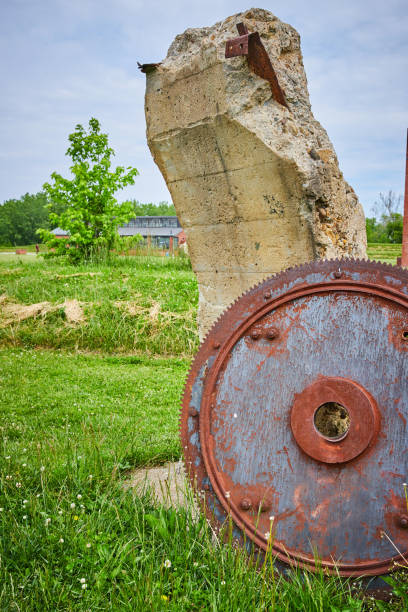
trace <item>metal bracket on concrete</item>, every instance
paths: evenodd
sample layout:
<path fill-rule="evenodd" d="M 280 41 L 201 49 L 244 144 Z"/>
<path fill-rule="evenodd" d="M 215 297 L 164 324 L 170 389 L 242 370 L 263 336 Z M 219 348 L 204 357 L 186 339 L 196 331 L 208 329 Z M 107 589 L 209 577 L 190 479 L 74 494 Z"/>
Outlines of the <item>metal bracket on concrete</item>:
<path fill-rule="evenodd" d="M 234 39 L 230 39 L 226 43 L 225 57 L 230 58 L 240 56 L 247 56 L 249 67 L 255 74 L 268 81 L 269 81 L 274 99 L 282 105 L 289 108 L 283 91 L 279 84 L 276 74 L 268 54 L 257 31 L 249 33 L 247 27 L 242 23 L 238 23 L 237 29 L 240 36 Z"/>
<path fill-rule="evenodd" d="M 140 71 L 146 74 L 153 72 L 160 64 L 160 62 L 158 63 L 152 63 L 140 64 L 138 61 L 137 64 Z"/>

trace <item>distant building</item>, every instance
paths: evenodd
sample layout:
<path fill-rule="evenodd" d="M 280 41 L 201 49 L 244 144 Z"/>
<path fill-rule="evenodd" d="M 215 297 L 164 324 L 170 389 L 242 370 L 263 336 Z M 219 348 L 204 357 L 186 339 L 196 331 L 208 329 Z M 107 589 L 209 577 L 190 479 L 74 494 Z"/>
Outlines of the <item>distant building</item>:
<path fill-rule="evenodd" d="M 133 236 L 139 234 L 144 238 L 146 246 L 164 249 L 172 251 L 174 249 L 186 243 L 186 237 L 176 216 L 139 216 L 130 220 L 130 221 L 117 229 L 120 236 Z M 56 228 L 50 231 L 58 238 L 64 239 L 69 237 L 69 232 L 60 228 Z"/>
<path fill-rule="evenodd" d="M 171 250 L 177 247 L 185 241 L 185 235 L 182 229 L 179 221 L 176 216 L 139 216 L 132 219 L 126 224 L 118 228 L 119 236 L 131 236 L 139 234 L 144 238 L 147 246 Z"/>
<path fill-rule="evenodd" d="M 65 238 L 69 237 L 69 232 L 58 227 L 50 231 L 55 235 L 56 238 Z"/>

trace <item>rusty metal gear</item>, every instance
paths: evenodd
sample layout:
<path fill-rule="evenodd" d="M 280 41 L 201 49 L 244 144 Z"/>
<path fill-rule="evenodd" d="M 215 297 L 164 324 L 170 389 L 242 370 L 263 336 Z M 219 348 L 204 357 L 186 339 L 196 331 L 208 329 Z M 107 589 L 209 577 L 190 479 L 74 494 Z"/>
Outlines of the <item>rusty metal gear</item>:
<path fill-rule="evenodd" d="M 240 297 L 217 321 L 202 344 L 193 363 L 185 387 L 181 417 L 181 434 L 186 470 L 214 528 L 220 528 L 230 515 L 234 525 L 234 536 L 243 544 L 253 543 L 259 552 L 266 551 L 268 534 L 273 534 L 273 551 L 279 569 L 295 566 L 315 570 L 317 553 L 324 571 L 351 577 L 366 576 L 366 584 L 373 593 L 385 586 L 378 576 L 405 565 L 408 557 L 408 513 L 403 484 L 408 480 L 408 270 L 380 263 L 345 259 L 316 262 L 290 269 L 268 279 Z"/>

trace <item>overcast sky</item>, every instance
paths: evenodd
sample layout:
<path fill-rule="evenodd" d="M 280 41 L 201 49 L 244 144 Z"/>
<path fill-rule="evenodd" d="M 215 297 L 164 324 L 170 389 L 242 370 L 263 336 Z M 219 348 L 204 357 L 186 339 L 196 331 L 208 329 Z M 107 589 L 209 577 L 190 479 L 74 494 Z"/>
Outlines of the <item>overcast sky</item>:
<path fill-rule="evenodd" d="M 86 124 L 92 115 L 99 119 L 116 153 L 117 164 L 136 166 L 140 173 L 134 186 L 118 194 L 118 199 L 134 198 L 144 202 L 170 201 L 170 195 L 160 173 L 153 162 L 146 143 L 144 109 L 145 76 L 137 70 L 137 62 L 153 62 L 163 60 L 174 37 L 189 27 L 209 26 L 230 15 L 252 7 L 246 2 L 227 0 L 60 0 L 1 0 L 0 5 L 0 74 L 1 78 L 0 113 L 0 201 L 39 191 L 54 169 L 67 176 L 69 161 L 65 156 L 68 135 L 78 123 Z M 356 191 L 367 213 L 380 191 L 403 192 L 406 129 L 408 125 L 408 0 L 276 0 L 257 5 L 270 11 L 299 30 L 314 116 L 325 126 L 336 149 L 343 172 Z"/>

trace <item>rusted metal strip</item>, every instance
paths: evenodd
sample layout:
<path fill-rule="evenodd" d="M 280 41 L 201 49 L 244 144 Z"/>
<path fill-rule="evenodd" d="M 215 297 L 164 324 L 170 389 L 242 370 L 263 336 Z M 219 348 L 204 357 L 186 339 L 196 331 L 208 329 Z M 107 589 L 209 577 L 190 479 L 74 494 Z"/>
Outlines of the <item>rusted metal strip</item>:
<path fill-rule="evenodd" d="M 140 64 L 138 61 L 137 64 L 140 71 L 146 74 L 150 73 L 157 69 L 157 67 L 162 63 L 150 63 Z"/>
<path fill-rule="evenodd" d="M 248 39 L 248 35 L 244 35 L 230 40 L 226 42 L 226 58 L 229 58 L 244 55 L 248 55 L 249 47 Z"/>
<path fill-rule="evenodd" d="M 272 93 L 275 100 L 287 108 L 288 106 L 284 93 L 279 84 L 277 76 L 267 52 L 260 37 L 259 32 L 248 33 L 248 28 L 242 23 L 238 23 L 237 28 L 240 36 L 234 39 L 230 39 L 226 43 L 225 57 L 230 58 L 238 56 L 247 56 L 250 69 L 258 76 L 266 80 L 270 83 Z"/>
<path fill-rule="evenodd" d="M 404 203 L 403 233 L 402 242 L 402 250 L 401 265 L 408 268 L 408 128 L 407 130 L 406 156 L 405 182 Z"/>

